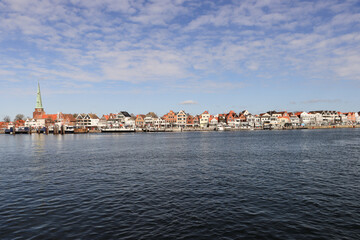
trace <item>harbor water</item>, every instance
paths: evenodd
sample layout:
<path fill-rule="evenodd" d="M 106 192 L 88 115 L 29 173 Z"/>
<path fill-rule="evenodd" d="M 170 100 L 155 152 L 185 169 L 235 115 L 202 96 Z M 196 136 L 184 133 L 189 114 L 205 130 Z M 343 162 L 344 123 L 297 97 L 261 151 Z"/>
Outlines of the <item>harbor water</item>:
<path fill-rule="evenodd" d="M 360 129 L 331 129 L 325 130 L 210 132 L 94 134 L 76 135 L 0 135 L 0 239 L 360 239 Z"/>

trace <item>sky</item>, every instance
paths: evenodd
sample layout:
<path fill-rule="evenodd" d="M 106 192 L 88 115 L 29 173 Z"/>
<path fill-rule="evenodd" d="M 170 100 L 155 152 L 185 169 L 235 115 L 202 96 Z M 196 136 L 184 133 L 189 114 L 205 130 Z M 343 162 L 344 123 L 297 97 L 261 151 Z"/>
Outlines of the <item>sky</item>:
<path fill-rule="evenodd" d="M 232 110 L 239 112 L 245 109 L 255 114 L 272 110 L 304 111 L 317 110 L 360 111 L 360 2 L 356 0 L 299 1 L 291 0 L 198 1 L 174 0 L 93 0 L 89 1 L 75 0 L 0 0 L 0 120 L 7 115 L 14 117 L 18 112 L 31 117 L 36 103 L 37 82 L 40 82 L 43 105 L 47 113 L 95 113 L 99 115 L 124 111 L 136 114 L 145 114 L 151 111 L 161 115 L 171 110 L 178 111 L 182 109 L 191 114 L 199 114 L 206 110 L 213 114 L 226 112 Z"/>

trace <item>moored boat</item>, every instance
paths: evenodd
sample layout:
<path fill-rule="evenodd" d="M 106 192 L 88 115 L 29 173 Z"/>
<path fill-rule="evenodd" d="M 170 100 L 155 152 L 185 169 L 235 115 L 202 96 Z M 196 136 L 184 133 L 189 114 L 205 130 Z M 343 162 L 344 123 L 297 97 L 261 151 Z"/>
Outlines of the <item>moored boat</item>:
<path fill-rule="evenodd" d="M 109 133 L 115 133 L 130 132 L 135 132 L 135 129 L 131 128 L 105 128 L 100 130 L 102 131 L 100 132 Z"/>

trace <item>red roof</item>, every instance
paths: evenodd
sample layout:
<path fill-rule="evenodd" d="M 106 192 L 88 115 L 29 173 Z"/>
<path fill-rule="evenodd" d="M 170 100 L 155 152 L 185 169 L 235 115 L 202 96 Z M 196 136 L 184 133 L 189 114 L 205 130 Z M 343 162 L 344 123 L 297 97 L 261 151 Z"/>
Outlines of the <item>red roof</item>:
<path fill-rule="evenodd" d="M 46 119 L 52 119 L 50 120 L 55 121 L 57 118 L 57 114 L 46 114 L 42 117 Z"/>
<path fill-rule="evenodd" d="M 7 128 L 9 123 L 7 122 L 0 122 L 0 129 L 2 129 Z"/>

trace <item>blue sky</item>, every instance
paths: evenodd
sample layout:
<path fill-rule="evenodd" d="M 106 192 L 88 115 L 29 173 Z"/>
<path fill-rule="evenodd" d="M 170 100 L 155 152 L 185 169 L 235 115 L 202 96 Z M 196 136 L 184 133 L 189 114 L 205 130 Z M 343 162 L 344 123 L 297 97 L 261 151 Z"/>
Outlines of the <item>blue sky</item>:
<path fill-rule="evenodd" d="M 30 117 L 35 106 L 37 81 L 41 84 L 43 102 L 46 113 L 67 113 L 92 112 L 100 115 L 125 110 L 136 114 L 154 111 L 161 115 L 171 109 L 175 111 L 183 109 L 192 114 L 200 113 L 207 109 L 214 114 L 231 110 L 240 111 L 246 109 L 254 113 L 272 110 L 306 111 L 324 109 L 346 111 L 360 111 L 360 1 L 295 1 L 273 0 L 245 1 L 127 0 L 94 0 L 90 1 L 74 0 L 0 0 L 0 81 L 1 119 L 6 115 L 15 116 L 18 112 Z"/>

